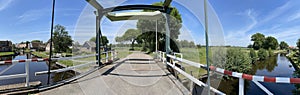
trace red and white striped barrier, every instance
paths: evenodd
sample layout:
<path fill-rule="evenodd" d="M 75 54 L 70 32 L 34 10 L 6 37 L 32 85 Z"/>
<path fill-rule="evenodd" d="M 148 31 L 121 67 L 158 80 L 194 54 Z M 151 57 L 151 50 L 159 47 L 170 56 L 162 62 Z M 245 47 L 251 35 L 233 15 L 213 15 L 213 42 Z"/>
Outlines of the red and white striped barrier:
<path fill-rule="evenodd" d="M 7 64 L 17 63 L 26 62 L 35 62 L 44 61 L 48 61 L 48 58 L 39 59 L 35 58 L 36 59 L 30 59 L 16 60 L 12 60 L 0 61 L 0 65 Z"/>
<path fill-rule="evenodd" d="M 299 84 L 300 82 L 300 78 L 296 78 L 282 77 L 274 77 L 262 76 L 252 75 L 246 74 L 235 72 L 230 71 L 222 69 L 223 68 L 219 68 L 212 66 L 208 67 L 212 70 L 217 72 L 220 73 L 231 76 L 239 78 L 241 78 L 254 81 L 265 82 L 283 83 L 292 83 Z"/>

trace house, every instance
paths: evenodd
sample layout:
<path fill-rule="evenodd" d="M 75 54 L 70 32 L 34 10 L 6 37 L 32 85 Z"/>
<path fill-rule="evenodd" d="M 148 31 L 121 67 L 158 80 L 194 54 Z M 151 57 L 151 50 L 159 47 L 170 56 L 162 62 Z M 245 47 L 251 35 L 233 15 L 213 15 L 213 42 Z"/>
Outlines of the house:
<path fill-rule="evenodd" d="M 92 41 L 87 41 L 82 45 L 82 49 L 80 50 L 91 52 L 95 52 L 96 48 L 96 43 Z"/>
<path fill-rule="evenodd" d="M 26 48 L 27 44 L 26 46 L 26 43 L 19 43 L 19 45 L 18 43 L 16 47 L 22 49 L 22 48 Z"/>
<path fill-rule="evenodd" d="M 8 41 L 0 41 L 0 52 L 11 52 L 12 50 L 12 42 L 7 40 Z"/>
<path fill-rule="evenodd" d="M 44 51 L 45 49 L 45 47 L 42 42 L 31 42 L 31 49 L 33 49 L 39 51 Z"/>
<path fill-rule="evenodd" d="M 45 48 L 46 51 L 50 51 L 50 44 L 51 43 L 47 42 Z M 54 44 L 52 42 L 52 50 L 54 50 Z"/>

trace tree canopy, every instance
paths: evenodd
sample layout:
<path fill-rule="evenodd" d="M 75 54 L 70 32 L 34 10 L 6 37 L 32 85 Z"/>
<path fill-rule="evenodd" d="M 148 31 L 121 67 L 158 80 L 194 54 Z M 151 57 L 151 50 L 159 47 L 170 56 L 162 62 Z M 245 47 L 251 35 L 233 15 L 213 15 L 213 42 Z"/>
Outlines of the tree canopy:
<path fill-rule="evenodd" d="M 55 25 L 54 29 L 53 38 L 54 48 L 54 52 L 58 53 L 67 52 L 71 52 L 70 48 L 68 47 L 71 46 L 72 46 L 72 41 L 71 36 L 67 33 L 69 32 L 65 30 L 67 29 L 63 26 L 58 24 L 59 25 Z"/>
<path fill-rule="evenodd" d="M 232 71 L 241 72 L 245 73 L 250 71 L 252 67 L 251 63 L 251 59 L 249 55 L 250 54 L 248 54 L 244 52 L 241 49 L 231 48 L 227 50 L 226 59 L 225 69 Z"/>
<path fill-rule="evenodd" d="M 254 45 L 250 45 L 247 47 L 250 47 L 256 50 L 258 50 L 262 48 L 267 49 L 272 48 L 270 49 L 274 49 L 273 50 L 278 48 L 279 45 L 277 39 L 275 37 L 269 36 L 265 38 L 265 35 L 264 35 L 260 33 L 255 33 L 257 34 L 253 34 L 251 37 L 251 41 L 255 42 L 252 44 Z"/>
<path fill-rule="evenodd" d="M 265 39 L 264 43 L 263 47 L 264 45 L 264 49 L 269 49 L 270 48 L 274 50 L 275 48 L 276 50 L 278 46 L 278 42 L 277 39 L 271 36 L 269 36 Z"/>
<path fill-rule="evenodd" d="M 296 43 L 299 51 L 300 53 L 300 39 L 298 39 L 297 43 Z"/>
<path fill-rule="evenodd" d="M 263 48 L 264 40 L 265 40 L 265 36 L 264 35 L 260 33 L 257 33 L 251 36 L 251 41 L 255 41 L 254 42 L 252 47 L 256 50 L 261 49 L 259 48 Z"/>
<path fill-rule="evenodd" d="M 144 45 L 148 45 L 145 47 L 149 47 L 150 51 L 153 51 L 155 47 L 155 38 L 156 22 L 157 20 L 157 26 L 158 35 L 159 40 L 157 41 L 161 41 L 158 43 L 163 43 L 165 38 L 165 34 L 164 36 L 166 30 L 164 26 L 165 26 L 166 21 L 165 17 L 162 17 L 156 20 L 148 20 L 142 19 L 144 20 L 138 20 L 137 25 L 137 29 L 144 35 L 140 36 L 140 42 L 146 43 L 148 43 Z M 179 31 L 182 26 L 181 24 L 182 22 L 181 16 L 178 10 L 174 7 L 170 14 L 169 26 L 170 32 L 170 40 L 171 38 L 174 42 L 177 38 L 178 40 L 178 36 L 180 33 L 180 31 Z M 151 5 L 159 6 L 162 6 L 163 4 L 163 2 L 158 2 Z M 171 49 L 174 50 L 175 50 L 172 45 L 177 45 L 175 44 L 171 44 Z M 154 10 L 142 10 L 146 12 L 152 11 Z M 159 47 L 160 50 L 163 50 L 162 47 Z"/>
<path fill-rule="evenodd" d="M 106 45 L 110 42 L 109 41 L 106 36 L 102 36 L 102 43 L 101 44 L 105 46 L 108 46 Z M 92 39 L 91 37 L 89 41 L 95 42 L 96 44 L 96 37 L 92 37 Z"/>
<path fill-rule="evenodd" d="M 280 49 L 284 50 L 282 49 L 288 49 L 289 46 L 286 42 L 282 41 L 281 41 L 279 45 Z"/>

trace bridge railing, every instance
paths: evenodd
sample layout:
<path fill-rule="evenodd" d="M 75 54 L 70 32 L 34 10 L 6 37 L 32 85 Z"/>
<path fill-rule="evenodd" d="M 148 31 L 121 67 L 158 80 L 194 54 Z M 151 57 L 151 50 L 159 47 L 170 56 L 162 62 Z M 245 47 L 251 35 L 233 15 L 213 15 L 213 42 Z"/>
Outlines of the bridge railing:
<path fill-rule="evenodd" d="M 260 88 L 266 93 L 269 95 L 274 95 L 269 90 L 259 83 L 260 82 L 265 82 L 282 83 L 287 83 L 300 84 L 300 78 L 281 77 L 277 77 L 261 76 L 246 74 L 241 73 L 237 72 L 230 71 L 220 68 L 212 66 L 210 66 L 209 69 L 212 71 L 222 74 L 237 78 L 239 78 L 239 95 L 244 95 L 244 79 L 252 81 Z M 181 62 L 183 62 L 197 68 L 208 69 L 207 65 L 202 64 L 190 61 L 182 58 L 178 58 L 178 57 L 173 55 L 167 54 L 166 56 L 169 57 L 174 60 Z M 160 51 L 159 54 L 160 59 L 162 60 L 166 60 L 165 56 L 165 53 L 164 53 Z M 174 63 L 172 64 L 168 62 L 167 63 L 167 64 L 176 70 L 182 72 L 182 71 L 178 70 L 180 69 L 176 67 Z M 184 75 L 190 77 L 189 79 L 194 79 L 187 75 Z M 197 84 L 195 80 L 193 81 Z M 214 90 L 214 89 L 215 88 L 211 89 Z M 184 74 L 183 72 L 182 74 Z M 198 80 L 197 78 L 196 80 Z"/>
<path fill-rule="evenodd" d="M 167 65 L 171 67 L 178 72 L 184 76 L 189 79 L 196 84 L 203 87 L 208 87 L 208 85 L 199 80 L 186 72 L 180 68 L 176 66 L 176 63 L 175 65 L 176 62 L 171 62 L 171 63 L 166 61 L 166 57 L 164 56 L 167 56 L 177 61 L 186 63 L 193 66 L 197 66 L 201 67 L 202 64 L 197 64 L 197 63 L 181 58 L 183 57 L 181 53 L 173 53 L 173 55 L 165 54 L 165 52 L 163 52 L 159 51 L 159 56 L 160 60 L 167 64 Z M 212 92 L 213 90 L 213 92 L 218 94 L 219 95 L 224 95 L 226 94 L 212 87 L 209 87 Z M 180 57 L 175 56 L 177 55 L 180 55 Z"/>
<path fill-rule="evenodd" d="M 30 62 L 42 62 L 50 60 L 47 58 L 39 59 L 41 58 L 33 58 L 35 59 L 30 59 L 16 60 L 12 60 L 0 61 L 0 65 L 8 64 L 12 64 L 10 66 L 0 72 L 0 81 L 3 80 L 13 79 L 18 78 L 26 78 L 25 83 L 25 87 L 29 87 L 29 78 L 30 80 L 29 73 L 29 66 Z M 25 73 L 18 74 L 6 75 L 1 75 L 12 67 L 19 63 L 22 63 L 25 62 Z M 96 60 L 94 61 L 85 63 L 68 67 L 59 69 L 51 70 L 50 69 L 50 73 L 58 73 L 67 71 L 72 70 L 76 68 L 78 68 L 88 66 L 96 63 L 98 61 Z M 105 58 L 101 58 L 102 62 L 106 63 L 110 61 L 108 60 L 114 60 L 117 58 L 117 54 L 115 50 L 110 51 L 104 52 L 101 54 L 105 54 Z M 52 58 L 50 59 L 54 61 L 65 60 L 71 60 L 76 61 L 73 59 L 77 59 L 91 57 L 98 55 L 96 54 L 89 54 L 91 55 L 79 56 L 70 57 L 56 58 Z M 35 75 L 48 74 L 48 69 L 47 71 L 43 71 L 35 72 Z"/>

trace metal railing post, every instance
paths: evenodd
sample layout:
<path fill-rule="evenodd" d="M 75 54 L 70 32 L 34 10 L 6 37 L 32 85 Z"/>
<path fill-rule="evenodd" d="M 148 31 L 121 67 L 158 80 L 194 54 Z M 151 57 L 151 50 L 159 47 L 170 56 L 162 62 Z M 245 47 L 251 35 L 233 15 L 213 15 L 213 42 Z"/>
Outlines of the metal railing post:
<path fill-rule="evenodd" d="M 108 62 L 108 51 L 106 51 L 106 58 L 105 62 Z"/>
<path fill-rule="evenodd" d="M 111 50 L 111 60 L 114 60 L 114 52 L 115 51 Z"/>
<path fill-rule="evenodd" d="M 159 51 L 160 61 L 162 61 L 162 53 L 163 52 Z"/>
<path fill-rule="evenodd" d="M 26 77 L 26 81 L 25 86 L 28 87 L 29 87 L 29 62 L 26 62 L 25 65 L 25 69 Z"/>
<path fill-rule="evenodd" d="M 114 53 L 115 53 L 114 57 L 117 58 L 117 51 L 115 49 Z"/>
<path fill-rule="evenodd" d="M 165 58 L 165 52 L 163 52 L 163 58 L 162 56 L 163 60 L 162 58 L 163 62 L 164 64 L 165 62 L 164 63 L 165 59 L 164 61 Z"/>
<path fill-rule="evenodd" d="M 190 89 L 191 95 L 192 95 L 193 86 L 193 82 L 194 81 L 190 80 Z M 193 76 L 192 70 L 191 72 L 190 70 L 191 76 Z"/>
<path fill-rule="evenodd" d="M 244 95 L 244 79 L 243 78 L 239 78 L 239 95 Z"/>

